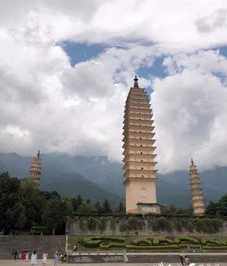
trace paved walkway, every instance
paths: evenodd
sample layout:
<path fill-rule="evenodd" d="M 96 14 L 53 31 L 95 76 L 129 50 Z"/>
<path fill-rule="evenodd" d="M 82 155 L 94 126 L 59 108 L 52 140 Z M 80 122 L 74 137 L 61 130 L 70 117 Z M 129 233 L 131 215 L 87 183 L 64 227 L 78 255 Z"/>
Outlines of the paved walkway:
<path fill-rule="evenodd" d="M 149 266 L 180 266 L 180 264 L 176 263 L 167 264 L 167 263 L 162 264 L 144 263 L 105 263 L 101 264 L 80 264 L 82 266 L 95 266 L 99 265 L 104 266 Z M 29 266 L 32 264 L 26 262 L 9 260 L 0 260 L 0 265 L 3 266 Z M 195 266 L 227 266 L 227 262 L 225 263 L 213 263 L 215 264 L 209 263 L 203 263 L 205 264 L 199 263 L 193 265 Z M 78 265 L 78 264 L 57 264 L 60 266 L 73 266 Z M 49 260 L 47 266 L 53 266 L 54 264 L 52 260 Z M 41 260 L 37 266 L 42 266 Z"/>

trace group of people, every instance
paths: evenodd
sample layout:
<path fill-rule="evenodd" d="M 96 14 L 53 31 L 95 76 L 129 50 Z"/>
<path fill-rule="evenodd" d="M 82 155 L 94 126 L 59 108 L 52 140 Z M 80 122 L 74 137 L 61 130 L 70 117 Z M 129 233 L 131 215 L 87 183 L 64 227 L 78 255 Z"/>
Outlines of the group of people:
<path fill-rule="evenodd" d="M 38 264 L 38 260 L 37 253 L 36 251 L 33 251 L 31 255 L 31 265 L 34 266 L 32 265 L 36 265 Z M 47 265 L 47 261 L 48 255 L 47 253 L 43 253 L 42 258 L 42 265 L 45 266 Z M 29 253 L 28 255 L 28 261 L 29 259 Z"/>
<path fill-rule="evenodd" d="M 12 254 L 15 261 L 16 260 L 19 258 L 25 260 L 27 263 L 30 260 L 32 266 L 34 266 L 38 264 L 38 255 L 36 251 L 35 250 L 31 253 L 31 257 L 29 253 L 30 252 L 23 252 L 23 255 L 16 250 L 13 250 Z M 64 258 L 64 254 L 62 254 L 56 251 L 54 255 L 54 265 L 57 265 L 61 260 L 62 262 Z M 42 255 L 42 257 L 41 261 L 43 266 L 46 266 L 47 264 L 48 254 L 44 252 Z"/>

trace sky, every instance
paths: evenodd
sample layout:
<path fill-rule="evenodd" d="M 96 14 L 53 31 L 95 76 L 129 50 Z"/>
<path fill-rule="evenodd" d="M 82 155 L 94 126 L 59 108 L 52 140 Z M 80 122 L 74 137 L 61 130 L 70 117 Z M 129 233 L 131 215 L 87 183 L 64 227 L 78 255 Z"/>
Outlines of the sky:
<path fill-rule="evenodd" d="M 159 172 L 164 173 L 188 168 L 190 159 L 194 158 L 200 169 L 211 169 L 217 166 L 227 166 L 227 9 L 227 0 L 171 0 L 76 0 L 59 1 L 53 0 L 0 0 L 0 152 L 15 152 L 22 155 L 33 155 L 39 148 L 43 153 L 60 152 L 76 155 L 95 156 L 106 156 L 111 160 L 120 162 L 122 158 L 122 129 L 124 104 L 135 74 L 139 75 L 139 83 L 150 95 L 156 131 L 157 160 Z"/>

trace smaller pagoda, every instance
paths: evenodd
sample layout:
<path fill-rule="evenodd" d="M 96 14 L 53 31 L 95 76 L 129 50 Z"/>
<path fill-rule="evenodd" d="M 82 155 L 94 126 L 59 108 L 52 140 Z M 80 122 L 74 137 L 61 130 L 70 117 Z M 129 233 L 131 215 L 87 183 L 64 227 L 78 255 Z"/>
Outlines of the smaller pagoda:
<path fill-rule="evenodd" d="M 41 172 L 42 174 L 41 169 L 42 171 L 41 162 L 40 151 L 38 151 L 37 155 L 33 156 L 32 158 L 30 170 L 30 177 L 33 183 L 38 187 L 40 186 Z"/>
<path fill-rule="evenodd" d="M 195 216 L 203 216 L 205 213 L 205 206 L 203 192 L 201 187 L 201 183 L 200 176 L 199 176 L 197 168 L 193 160 L 191 160 L 191 163 L 189 171 L 190 176 L 190 180 L 192 199 L 192 203 L 193 211 Z"/>

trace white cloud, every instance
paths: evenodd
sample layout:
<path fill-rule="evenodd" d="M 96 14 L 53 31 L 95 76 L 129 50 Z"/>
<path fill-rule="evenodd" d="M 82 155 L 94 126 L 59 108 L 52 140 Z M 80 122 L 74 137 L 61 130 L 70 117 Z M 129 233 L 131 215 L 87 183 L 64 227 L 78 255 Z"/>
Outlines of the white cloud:
<path fill-rule="evenodd" d="M 156 57 L 165 55 L 164 66 L 168 71 L 168 77 L 161 79 L 140 79 L 140 85 L 147 86 L 153 82 L 154 90 L 152 97 L 157 129 L 159 160 L 159 171 L 166 171 L 184 168 L 191 156 L 195 157 L 204 168 L 220 165 L 226 165 L 225 149 L 226 145 L 226 90 L 227 60 L 217 52 L 201 50 L 227 43 L 227 30 L 225 16 L 227 5 L 226 1 L 219 0 L 181 1 L 152 1 L 148 0 L 112 1 L 96 0 L 87 2 L 70 0 L 66 1 L 42 0 L 35 1 L 25 0 L 11 1 L 0 1 L 0 111 L 1 115 L 0 126 L 0 144 L 2 152 L 13 151 L 29 155 L 39 148 L 45 152 L 58 151 L 80 154 L 103 154 L 117 160 L 121 160 L 122 119 L 125 99 L 135 71 L 141 66 L 151 66 Z M 113 47 L 107 49 L 96 58 L 71 66 L 68 56 L 58 44 L 64 40 L 71 40 L 90 43 L 104 43 Z M 114 48 L 116 44 L 125 48 Z"/>
<path fill-rule="evenodd" d="M 203 169 L 212 168 L 217 165 L 226 165 L 227 161 L 227 156 L 224 148 L 227 144 L 226 133 L 227 135 L 227 108 L 226 104 L 227 98 L 227 86 L 212 72 L 221 71 L 227 76 L 227 59 L 212 51 L 208 51 L 189 55 L 178 55 L 172 58 L 168 58 L 167 64 L 172 74 L 162 80 L 156 79 L 154 83 L 153 106 L 154 106 L 157 128 L 157 133 L 161 171 L 170 171 L 178 169 L 184 169 L 188 164 L 191 157 L 195 158 Z"/>

